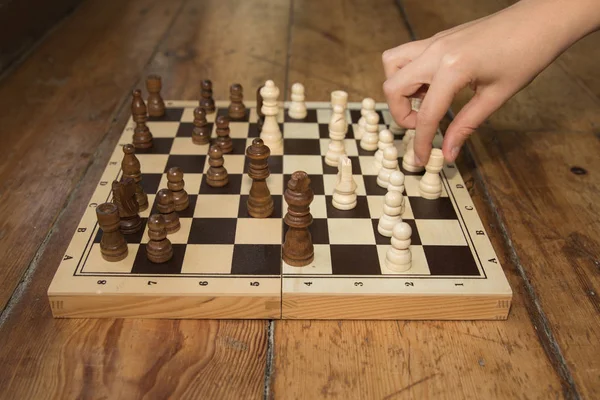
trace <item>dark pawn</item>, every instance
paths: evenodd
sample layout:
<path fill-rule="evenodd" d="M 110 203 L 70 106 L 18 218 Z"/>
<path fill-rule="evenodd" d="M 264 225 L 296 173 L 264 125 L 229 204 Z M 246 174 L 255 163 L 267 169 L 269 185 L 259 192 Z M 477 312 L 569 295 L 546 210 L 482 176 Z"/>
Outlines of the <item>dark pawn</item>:
<path fill-rule="evenodd" d="M 139 149 L 144 149 L 151 148 L 153 138 L 151 133 L 146 124 L 147 118 L 147 110 L 141 94 L 141 90 L 137 89 L 132 92 L 133 97 L 131 106 L 132 118 L 136 125 L 134 129 L 133 140 L 133 145 Z"/>
<path fill-rule="evenodd" d="M 192 134 L 192 140 L 194 144 L 201 145 L 208 144 L 210 140 L 211 134 L 211 127 L 208 123 L 206 117 L 206 111 L 202 108 L 198 107 L 194 109 L 194 122 L 193 120 L 194 128 Z"/>
<path fill-rule="evenodd" d="M 184 177 L 183 172 L 179 167 L 173 167 L 168 170 L 167 175 L 168 184 L 167 185 L 168 189 L 172 192 L 175 209 L 175 211 L 182 211 L 188 208 L 189 204 L 189 200 L 187 192 L 184 189 L 185 182 L 183 178 Z"/>
<path fill-rule="evenodd" d="M 246 108 L 243 102 L 243 87 L 239 84 L 236 83 L 230 86 L 230 100 L 231 102 L 228 109 L 228 114 L 231 119 L 240 119 L 245 118 Z"/>
<path fill-rule="evenodd" d="M 141 182 L 142 179 L 140 162 L 135 155 L 135 147 L 131 144 L 125 144 L 123 148 L 124 155 L 121 166 L 124 178 L 130 178 L 134 180 L 136 188 L 135 196 L 139 206 L 139 211 L 145 211 L 148 207 L 148 198 L 142 187 Z"/>
<path fill-rule="evenodd" d="M 201 83 L 201 97 L 199 102 L 199 106 L 205 110 L 207 114 L 211 114 L 216 110 L 214 101 L 212 97 L 213 95 L 212 86 L 212 82 L 209 80 L 203 80 Z"/>
<path fill-rule="evenodd" d="M 262 112 L 263 99 L 260 93 L 260 91 L 264 86 L 264 84 L 259 87 L 258 88 L 256 94 L 257 101 L 256 102 L 256 109 L 258 118 L 257 122 L 258 130 L 259 134 L 262 130 L 262 127 L 264 123 L 264 115 Z"/>
<path fill-rule="evenodd" d="M 168 189 L 161 189 L 157 194 L 157 209 L 164 219 L 165 227 L 168 234 L 172 234 L 177 232 L 180 228 L 180 223 L 178 214 L 175 211 L 175 206 L 172 192 Z"/>
<path fill-rule="evenodd" d="M 97 206 L 96 211 L 99 226 L 102 230 L 102 237 L 100 243 L 101 256 L 107 261 L 112 262 L 120 261 L 126 258 L 128 254 L 128 248 L 127 243 L 123 235 L 119 230 L 120 224 L 120 218 L 118 212 L 118 207 L 112 203 L 104 203 Z"/>
<path fill-rule="evenodd" d="M 222 151 L 220 147 L 216 145 L 212 145 L 209 150 L 209 168 L 207 172 L 207 184 L 212 187 L 222 187 L 228 184 L 228 173 L 226 169 L 223 165 L 224 164 L 224 160 Z"/>
<path fill-rule="evenodd" d="M 285 240 L 283 246 L 283 259 L 288 265 L 300 267 L 310 264 L 314 258 L 314 248 L 311 235 L 308 228 L 312 223 L 312 216 L 310 213 L 310 205 L 314 197 L 314 194 L 310 186 L 310 180 L 306 172 L 302 171 L 297 171 L 292 174 L 285 191 L 284 197 L 288 205 L 288 211 L 284 218 L 284 222 L 289 228 L 285 236 Z"/>
<path fill-rule="evenodd" d="M 233 149 L 233 145 L 230 136 L 229 119 L 225 116 L 221 115 L 216 118 L 216 131 L 217 137 L 215 142 L 221 149 L 224 154 L 231 153 Z"/>
<path fill-rule="evenodd" d="M 247 204 L 248 213 L 255 218 L 266 218 L 272 215 L 274 207 L 273 200 L 269 189 L 266 183 L 266 180 L 270 174 L 268 163 L 268 158 L 270 154 L 270 150 L 268 146 L 264 145 L 263 140 L 259 138 L 255 138 L 250 146 L 246 149 L 246 155 L 249 159 L 250 163 L 248 175 L 253 180 L 248 199 Z"/>
<path fill-rule="evenodd" d="M 148 97 L 148 114 L 153 117 L 159 117 L 164 116 L 165 112 L 165 104 L 162 98 L 160 93 L 162 86 L 161 77 L 157 75 L 150 75 L 147 77 L 146 84 L 147 90 L 149 94 Z"/>
<path fill-rule="evenodd" d="M 136 191 L 134 179 L 124 177 L 120 182 L 116 180 L 112 183 L 113 202 L 118 208 L 120 219 L 120 229 L 122 233 L 126 235 L 138 232 L 142 226 L 142 222 L 139 214 L 139 205 L 136 199 Z"/>
<path fill-rule="evenodd" d="M 165 227 L 165 222 L 163 216 L 158 214 L 152 214 L 148 221 L 148 227 L 149 241 L 146 246 L 147 259 L 154 263 L 163 263 L 169 261 L 173 255 L 173 250 L 171 242 L 167 237 L 167 231 Z"/>

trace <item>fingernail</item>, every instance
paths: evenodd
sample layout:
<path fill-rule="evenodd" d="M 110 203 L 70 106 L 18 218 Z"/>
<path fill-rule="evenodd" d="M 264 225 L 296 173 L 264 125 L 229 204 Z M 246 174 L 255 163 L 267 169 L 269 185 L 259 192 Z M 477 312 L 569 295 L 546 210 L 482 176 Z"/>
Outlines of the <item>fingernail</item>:
<path fill-rule="evenodd" d="M 415 162 L 418 166 L 422 166 L 422 163 L 419 157 L 415 154 L 415 159 L 414 157 Z"/>
<path fill-rule="evenodd" d="M 451 149 L 451 155 L 452 159 L 456 159 L 460 150 L 461 149 L 457 146 L 456 146 Z"/>

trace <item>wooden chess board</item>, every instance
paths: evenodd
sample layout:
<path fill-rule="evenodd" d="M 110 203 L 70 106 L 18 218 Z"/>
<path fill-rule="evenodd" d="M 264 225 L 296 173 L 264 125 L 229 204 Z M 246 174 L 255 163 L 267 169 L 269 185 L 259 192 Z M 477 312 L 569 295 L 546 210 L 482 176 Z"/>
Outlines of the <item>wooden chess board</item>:
<path fill-rule="evenodd" d="M 406 210 L 401 218 L 412 227 L 412 268 L 403 274 L 389 271 L 383 261 L 391 240 L 376 232 L 386 190 L 377 186 L 372 153 L 362 150 L 353 134 L 360 115 L 360 103 L 349 103 L 347 113 L 349 128 L 345 143 L 357 186 L 358 206 L 350 211 L 336 210 L 331 203 L 337 170 L 323 162 L 329 140 L 328 127 L 331 111 L 330 103 L 308 102 L 308 116 L 302 121 L 291 120 L 284 109 L 280 110 L 279 120 L 284 139 L 283 150 L 269 157 L 270 174 L 267 182 L 275 202 L 275 213 L 268 219 L 254 219 L 247 214 L 246 203 L 250 187 L 245 149 L 258 134 L 255 102 L 245 101 L 248 110 L 244 119 L 230 122 L 233 153 L 225 155 L 225 166 L 229 174 L 229 184 L 222 188 L 211 188 L 205 181 L 208 145 L 194 145 L 191 139 L 194 101 L 168 101 L 165 117 L 149 119 L 148 125 L 154 137 L 154 147 L 148 151 L 135 151 L 142 168 L 142 184 L 152 206 L 140 214 L 145 228 L 137 234 L 127 236 L 129 256 L 121 262 L 107 262 L 100 255 L 99 245 L 100 237 L 95 211 L 97 205 L 111 200 L 111 182 L 121 176 L 122 145 L 131 142 L 133 127 L 131 118 L 126 126 L 48 290 L 52 310 L 55 317 L 85 318 L 118 317 L 145 318 L 364 319 L 507 319 L 513 294 L 458 169 L 453 165 L 446 165 L 441 174 L 443 185 L 442 198 L 427 201 L 419 196 L 418 185 L 421 174 L 405 173 Z M 296 170 L 305 170 L 309 175 L 315 196 L 310 208 L 314 221 L 310 228 L 315 249 L 315 261 L 303 268 L 287 266 L 281 259 L 286 207 L 282 194 L 289 176 Z M 150 214 L 155 212 L 154 199 L 159 189 L 166 187 L 166 170 L 174 165 L 182 168 L 191 205 L 180 213 L 181 230 L 169 236 L 174 248 L 174 257 L 165 264 L 153 264 L 146 259 L 145 248 L 148 238 L 146 223 Z M 376 104 L 382 130 L 391 121 L 385 104 Z M 228 102 L 218 102 L 216 112 L 207 116 L 214 126 L 215 115 L 227 114 Z M 402 163 L 403 147 L 399 135 L 395 141 Z M 440 147 L 442 136 L 439 132 L 433 145 Z"/>

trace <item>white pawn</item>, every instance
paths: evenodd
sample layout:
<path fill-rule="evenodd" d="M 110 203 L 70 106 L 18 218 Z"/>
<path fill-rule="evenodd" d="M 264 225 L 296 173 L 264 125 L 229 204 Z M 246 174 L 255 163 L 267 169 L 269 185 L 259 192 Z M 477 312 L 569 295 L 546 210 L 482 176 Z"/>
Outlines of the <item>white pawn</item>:
<path fill-rule="evenodd" d="M 402 139 L 402 144 L 404 148 L 405 153 L 406 152 L 408 147 L 409 142 L 415 137 L 415 133 L 416 133 L 414 129 L 407 129 Z"/>
<path fill-rule="evenodd" d="M 333 195 L 332 204 L 336 209 L 343 210 L 350 210 L 356 207 L 357 203 L 357 199 L 356 190 L 357 186 L 352 175 L 352 167 L 351 160 L 346 155 L 342 155 L 339 159 L 337 179 Z"/>
<path fill-rule="evenodd" d="M 344 114 L 344 109 L 339 103 L 333 106 L 333 111 L 329 125 L 329 132 L 330 140 L 325 158 L 325 163 L 330 166 L 338 166 L 339 157 L 346 154 L 344 143 L 345 136 L 347 131 L 348 124 Z"/>
<path fill-rule="evenodd" d="M 361 104 L 362 108 L 361 109 L 361 118 L 359 119 L 356 132 L 354 132 L 354 136 L 356 140 L 361 140 L 366 130 L 366 116 L 371 112 L 375 112 L 375 101 L 371 98 L 364 98 Z"/>
<path fill-rule="evenodd" d="M 442 184 L 440 174 L 439 174 L 443 167 L 444 161 L 443 153 L 441 149 L 434 148 L 431 152 L 430 157 L 425 167 L 426 172 L 421 179 L 419 185 L 420 196 L 427 199 L 436 199 L 440 197 L 442 192 Z"/>
<path fill-rule="evenodd" d="M 300 83 L 294 83 L 291 88 L 291 103 L 288 112 L 289 117 L 293 119 L 302 119 L 306 118 L 307 114 L 307 109 L 304 101 L 305 99 L 305 90 L 304 86 Z"/>
<path fill-rule="evenodd" d="M 379 118 L 379 114 L 373 111 L 366 115 L 365 119 L 366 121 L 365 130 L 360 141 L 360 147 L 365 150 L 369 151 L 373 151 L 377 150 L 377 144 L 379 140 L 378 129 Z"/>
<path fill-rule="evenodd" d="M 388 187 L 391 173 L 398 169 L 398 152 L 395 146 L 391 146 L 393 147 L 386 148 L 383 153 L 382 167 L 379 172 L 376 182 L 378 186 L 387 189 Z"/>
<path fill-rule="evenodd" d="M 385 129 L 380 132 L 378 138 L 378 149 L 374 156 L 374 161 L 375 171 L 379 172 L 382 166 L 383 152 L 386 148 L 394 146 L 394 136 L 390 130 Z"/>
<path fill-rule="evenodd" d="M 260 136 L 264 143 L 266 145 L 270 148 L 272 152 L 282 148 L 282 136 L 277 119 L 279 108 L 277 101 L 279 94 L 279 89 L 277 88 L 272 80 L 268 80 L 260 90 L 260 94 L 263 99 L 263 103 L 261 111 L 265 117 Z"/>
<path fill-rule="evenodd" d="M 405 188 L 404 184 L 405 180 L 405 175 L 400 170 L 396 170 L 390 174 L 388 187 L 388 191 L 397 191 L 401 193 L 404 193 Z"/>
<path fill-rule="evenodd" d="M 401 215 L 403 211 L 403 207 L 404 199 L 402 193 L 395 191 L 388 191 L 384 198 L 383 213 L 379 220 L 378 227 L 378 231 L 382 236 L 391 237 L 393 228 L 397 223 L 402 222 Z"/>
<path fill-rule="evenodd" d="M 388 269 L 397 272 L 403 272 L 409 270 L 412 264 L 412 257 L 410 249 L 412 230 L 410 226 L 405 222 L 399 222 L 394 227 L 392 233 L 391 245 L 386 254 L 385 264 Z"/>
<path fill-rule="evenodd" d="M 421 166 L 416 165 L 415 159 L 414 146 L 414 139 L 409 141 L 407 149 L 403 156 L 402 167 L 405 170 L 411 172 L 421 172 L 424 168 Z"/>
<path fill-rule="evenodd" d="M 422 98 L 411 98 L 411 106 L 412 110 L 419 111 L 423 100 Z"/>

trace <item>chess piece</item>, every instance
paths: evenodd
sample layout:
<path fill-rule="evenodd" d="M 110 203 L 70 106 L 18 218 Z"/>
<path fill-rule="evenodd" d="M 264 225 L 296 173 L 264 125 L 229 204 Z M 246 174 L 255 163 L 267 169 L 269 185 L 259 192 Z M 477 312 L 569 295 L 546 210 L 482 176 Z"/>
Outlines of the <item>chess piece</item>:
<path fill-rule="evenodd" d="M 378 141 L 378 149 L 374 156 L 374 165 L 377 172 L 381 169 L 382 165 L 383 156 L 383 152 L 386 148 L 394 146 L 394 137 L 390 130 L 384 129 L 379 132 Z"/>
<path fill-rule="evenodd" d="M 152 147 L 153 143 L 153 137 L 149 129 L 146 124 L 147 118 L 147 111 L 140 89 L 135 89 L 132 94 L 132 106 L 131 104 L 132 119 L 136 124 L 133 135 L 133 145 L 138 149 L 147 149 Z"/>
<path fill-rule="evenodd" d="M 223 115 L 219 115 L 216 120 L 216 131 L 217 137 L 215 142 L 221 149 L 224 154 L 232 153 L 233 147 L 232 141 L 230 137 L 229 118 Z"/>
<path fill-rule="evenodd" d="M 356 191 L 357 185 L 354 180 L 352 174 L 352 166 L 351 161 L 345 154 L 339 157 L 338 171 L 336 183 L 333 194 L 332 204 L 336 209 L 343 210 L 350 210 L 356 207 L 357 203 L 357 196 Z"/>
<path fill-rule="evenodd" d="M 390 174 L 388 187 L 388 191 L 397 191 L 401 193 L 404 193 L 405 188 L 404 184 L 405 180 L 405 175 L 400 170 L 396 170 Z"/>
<path fill-rule="evenodd" d="M 419 184 L 419 190 L 421 197 L 428 199 L 437 199 L 441 196 L 442 190 L 442 184 L 440 174 L 439 174 L 443 167 L 444 161 L 444 157 L 441 149 L 434 148 L 431 152 L 429 159 L 425 167 L 426 172 L 422 177 Z"/>
<path fill-rule="evenodd" d="M 423 99 L 421 98 L 411 98 L 411 109 L 418 112 L 422 103 Z"/>
<path fill-rule="evenodd" d="M 149 94 L 148 97 L 148 112 L 149 116 L 154 117 L 159 117 L 164 116 L 165 112 L 165 105 L 164 101 L 161 96 L 160 92 L 162 88 L 161 77 L 157 75 L 150 75 L 147 77 L 146 84 L 147 90 Z"/>
<path fill-rule="evenodd" d="M 296 171 L 291 176 L 284 194 L 285 201 L 288 205 L 288 210 L 284 218 L 284 222 L 289 228 L 285 236 L 285 240 L 283 246 L 283 261 L 291 266 L 300 267 L 310 264 L 314 259 L 314 248 L 311 235 L 308 228 L 312 223 L 313 218 L 310 212 L 310 205 L 314 198 L 314 193 L 310 186 L 310 180 L 306 172 L 302 171 Z"/>
<path fill-rule="evenodd" d="M 331 91 L 331 105 L 332 109 L 337 105 L 339 105 L 343 107 L 344 113 L 347 108 L 348 98 L 348 93 L 344 91 L 341 90 Z"/>
<path fill-rule="evenodd" d="M 271 151 L 279 151 L 282 147 L 282 134 L 277 119 L 279 111 L 277 100 L 279 93 L 279 89 L 277 88 L 272 80 L 267 80 L 260 93 L 263 99 L 263 102 L 261 110 L 265 117 L 260 136 L 264 143 L 269 147 Z"/>
<path fill-rule="evenodd" d="M 360 141 L 360 146 L 363 150 L 372 151 L 377 150 L 377 144 L 379 140 L 378 129 L 379 118 L 379 114 L 373 111 L 366 115 L 365 120 L 365 130 Z"/>
<path fill-rule="evenodd" d="M 139 205 L 136 199 L 136 189 L 134 179 L 124 177 L 120 182 L 116 180 L 112 182 L 113 203 L 117 206 L 120 218 L 120 229 L 122 233 L 126 235 L 138 232 L 142 226 L 142 222 L 138 213 L 139 211 Z"/>
<path fill-rule="evenodd" d="M 158 191 L 156 198 L 157 209 L 164 219 L 165 227 L 168 234 L 172 234 L 177 232 L 180 228 L 180 224 L 179 217 L 175 210 L 175 206 L 172 192 L 168 189 L 162 189 Z"/>
<path fill-rule="evenodd" d="M 118 212 L 118 207 L 113 203 L 103 203 L 97 206 L 96 211 L 99 226 L 102 230 L 102 235 L 100 243 L 100 249 L 102 257 L 107 261 L 112 262 L 117 262 L 126 258 L 128 254 L 128 248 L 127 243 L 123 235 L 119 230 L 120 226 L 120 218 Z"/>
<path fill-rule="evenodd" d="M 141 166 L 139 161 L 135 154 L 135 147 L 131 144 L 127 144 L 123 146 L 124 157 L 122 158 L 121 168 L 123 172 L 123 177 L 134 179 L 136 191 L 135 196 L 138 203 L 140 212 L 146 210 L 148 207 L 148 198 L 146 193 L 145 193 L 141 184 L 142 177 L 141 172 Z"/>
<path fill-rule="evenodd" d="M 244 118 L 246 113 L 246 108 L 243 102 L 243 89 L 241 85 L 237 83 L 233 83 L 230 88 L 230 100 L 231 102 L 228 109 L 228 114 L 230 119 L 235 120 Z"/>
<path fill-rule="evenodd" d="M 378 231 L 382 236 L 391 237 L 393 228 L 397 223 L 402 221 L 400 216 L 403 212 L 404 198 L 401 192 L 393 191 L 388 191 L 384 198 L 383 213 L 379 220 L 378 227 Z"/>
<path fill-rule="evenodd" d="M 415 137 L 415 129 L 407 129 L 402 139 L 402 143 L 405 152 L 407 151 L 409 142 Z"/>
<path fill-rule="evenodd" d="M 262 130 L 262 127 L 264 123 L 264 114 L 262 113 L 263 99 L 260 93 L 263 88 L 265 85 L 263 84 L 257 88 L 256 96 L 256 100 L 257 124 L 259 134 Z"/>
<path fill-rule="evenodd" d="M 255 138 L 252 143 L 246 150 L 246 155 L 250 162 L 248 174 L 252 181 L 247 204 L 248 213 L 255 218 L 266 218 L 272 215 L 274 209 L 274 205 L 272 197 L 266 182 L 266 180 L 270 174 L 268 163 L 268 158 L 270 154 L 270 150 L 260 138 Z"/>
<path fill-rule="evenodd" d="M 163 216 L 159 214 L 152 214 L 148 221 L 148 229 L 149 241 L 146 246 L 146 253 L 149 260 L 154 263 L 164 263 L 170 260 L 173 256 L 173 248 L 171 243 L 167 236 L 167 231 L 165 227 L 165 222 Z"/>
<path fill-rule="evenodd" d="M 402 161 L 402 168 L 406 171 L 415 173 L 423 171 L 424 167 L 417 165 L 415 160 L 414 145 L 414 138 L 408 142 L 407 149 L 403 156 Z"/>
<path fill-rule="evenodd" d="M 391 173 L 392 173 L 398 169 L 398 152 L 395 146 L 391 146 L 393 147 L 386 148 L 383 153 L 382 167 L 379 172 L 376 182 L 378 186 L 387 189 L 388 187 Z"/>
<path fill-rule="evenodd" d="M 393 118 L 392 116 L 391 119 L 389 126 L 389 129 L 392 134 L 396 135 L 400 135 L 404 133 L 405 131 L 405 129 L 399 126 Z"/>
<path fill-rule="evenodd" d="M 305 103 L 305 90 L 304 86 L 300 83 L 294 83 L 291 88 L 291 103 L 289 107 L 288 113 L 289 117 L 293 119 L 300 120 L 306 118 L 307 114 L 307 109 Z"/>
<path fill-rule="evenodd" d="M 194 144 L 201 145 L 208 144 L 210 140 L 211 134 L 211 127 L 208 123 L 206 117 L 206 111 L 202 108 L 198 107 L 194 109 L 194 122 L 193 120 L 194 127 L 192 133 L 192 140 Z"/>
<path fill-rule="evenodd" d="M 217 145 L 212 145 L 209 150 L 209 168 L 206 175 L 206 181 L 209 186 L 214 187 L 222 187 L 228 184 L 228 173 L 225 167 L 223 166 L 224 162 L 223 154 L 221 148 Z"/>
<path fill-rule="evenodd" d="M 356 140 L 361 140 L 366 130 L 366 116 L 372 112 L 375 112 L 375 101 L 371 98 L 363 98 L 361 105 L 361 117 L 358 122 L 357 128 L 354 135 Z"/>
<path fill-rule="evenodd" d="M 210 114 L 215 112 L 216 108 L 215 109 L 215 104 L 213 99 L 212 82 L 207 79 L 201 82 L 201 97 L 199 101 L 199 106 L 205 110 L 206 114 Z"/>
<path fill-rule="evenodd" d="M 385 264 L 388 269 L 397 272 L 404 272 L 410 269 L 412 264 L 412 257 L 410 249 L 412 229 L 406 222 L 398 222 L 394 227 L 392 233 L 391 246 L 386 253 L 386 257 Z"/>
<path fill-rule="evenodd" d="M 168 181 L 167 185 L 168 189 L 172 192 L 175 210 L 176 212 L 182 211 L 188 208 L 189 204 L 189 198 L 187 193 L 184 188 L 185 184 L 183 171 L 178 167 L 171 167 L 167 173 L 167 179 Z"/>
<path fill-rule="evenodd" d="M 337 103 L 333 108 L 333 112 L 329 124 L 329 132 L 330 140 L 325 157 L 325 163 L 330 166 L 338 166 L 338 161 L 340 157 L 346 154 L 344 142 L 348 126 L 343 107 Z"/>

